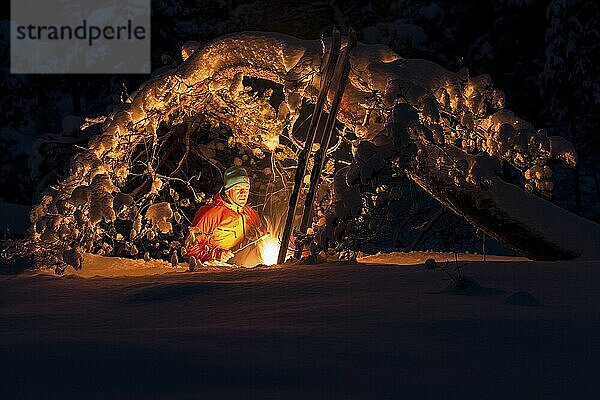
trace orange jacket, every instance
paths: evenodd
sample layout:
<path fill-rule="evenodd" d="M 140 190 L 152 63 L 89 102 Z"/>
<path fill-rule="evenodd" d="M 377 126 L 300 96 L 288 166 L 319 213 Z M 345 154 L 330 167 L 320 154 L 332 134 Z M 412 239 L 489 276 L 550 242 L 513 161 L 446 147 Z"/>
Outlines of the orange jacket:
<path fill-rule="evenodd" d="M 202 206 L 197 212 L 192 222 L 187 240 L 187 257 L 193 257 L 202 262 L 218 260 L 224 252 L 231 250 L 240 245 L 246 238 L 256 236 L 261 229 L 261 221 L 257 212 L 248 204 L 242 207 L 233 203 L 225 202 L 220 195 L 216 193 L 212 203 Z M 192 232 L 194 237 L 190 239 Z"/>

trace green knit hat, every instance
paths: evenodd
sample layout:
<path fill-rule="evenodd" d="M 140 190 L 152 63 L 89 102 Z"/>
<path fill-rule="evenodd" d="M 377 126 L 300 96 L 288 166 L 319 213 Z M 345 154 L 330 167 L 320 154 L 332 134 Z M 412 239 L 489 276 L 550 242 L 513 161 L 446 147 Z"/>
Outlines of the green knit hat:
<path fill-rule="evenodd" d="M 250 184 L 250 180 L 247 172 L 245 168 L 238 166 L 233 166 L 226 169 L 224 173 L 224 185 L 223 190 L 226 191 L 239 184 L 244 183 Z"/>

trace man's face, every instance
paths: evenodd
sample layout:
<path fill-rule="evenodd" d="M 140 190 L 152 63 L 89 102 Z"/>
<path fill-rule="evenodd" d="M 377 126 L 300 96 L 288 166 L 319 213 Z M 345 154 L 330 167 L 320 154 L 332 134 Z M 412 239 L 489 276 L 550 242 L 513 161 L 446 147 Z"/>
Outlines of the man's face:
<path fill-rule="evenodd" d="M 248 197 L 249 193 L 250 185 L 245 183 L 241 183 L 236 185 L 230 189 L 226 192 L 228 197 L 234 202 L 241 206 L 247 205 Z"/>

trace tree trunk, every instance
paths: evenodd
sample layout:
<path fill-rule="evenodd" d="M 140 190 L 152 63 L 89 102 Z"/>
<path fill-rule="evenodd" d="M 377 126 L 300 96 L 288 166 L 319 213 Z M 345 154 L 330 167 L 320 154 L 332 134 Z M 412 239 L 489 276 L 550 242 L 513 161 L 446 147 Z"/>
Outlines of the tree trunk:
<path fill-rule="evenodd" d="M 578 216 L 516 186 L 505 182 L 496 177 L 486 185 L 457 185 L 435 165 L 435 160 L 442 155 L 439 149 L 433 146 L 428 146 L 429 155 L 425 162 L 407 171 L 410 178 L 442 204 L 490 236 L 533 259 L 540 260 L 549 260 L 572 259 L 577 257 L 588 258 L 598 257 L 600 252 L 600 225 Z M 462 157 L 470 157 L 463 153 Z"/>

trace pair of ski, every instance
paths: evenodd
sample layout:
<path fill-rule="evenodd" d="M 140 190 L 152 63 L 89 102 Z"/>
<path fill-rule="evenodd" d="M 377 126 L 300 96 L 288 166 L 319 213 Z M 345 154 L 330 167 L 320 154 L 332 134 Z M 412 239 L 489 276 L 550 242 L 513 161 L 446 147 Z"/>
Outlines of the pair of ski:
<path fill-rule="evenodd" d="M 278 256 L 278 264 L 285 262 L 296 208 L 298 203 L 300 190 L 303 184 L 309 160 L 317 132 L 325 119 L 321 143 L 315 157 L 313 168 L 311 174 L 309 190 L 305 199 L 301 220 L 298 230 L 305 233 L 312 216 L 312 207 L 320 175 L 326 160 L 326 152 L 331 140 L 337 113 L 347 83 L 350 67 L 349 54 L 356 45 L 356 33 L 350 28 L 348 34 L 346 47 L 341 50 L 341 33 L 334 27 L 330 49 L 321 79 L 319 93 L 313 114 L 310 123 L 305 143 L 305 147 L 300 153 L 298 159 L 298 165 L 296 169 L 293 189 L 290 199 Z M 331 89 L 333 93 L 331 107 L 326 120 L 324 114 L 324 107 Z M 302 244 L 295 243 L 295 257 L 299 259 L 302 253 Z"/>

